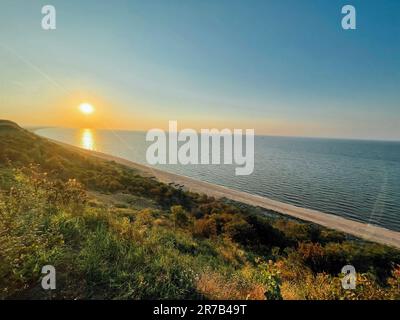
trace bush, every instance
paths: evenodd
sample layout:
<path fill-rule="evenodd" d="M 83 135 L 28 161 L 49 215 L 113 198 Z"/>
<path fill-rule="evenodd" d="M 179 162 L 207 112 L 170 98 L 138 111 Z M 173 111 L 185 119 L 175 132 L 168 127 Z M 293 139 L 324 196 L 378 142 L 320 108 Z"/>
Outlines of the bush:
<path fill-rule="evenodd" d="M 274 247 L 278 247 L 282 248 L 294 246 L 295 243 L 286 237 L 284 233 L 278 229 L 272 226 L 270 222 L 267 218 L 260 216 L 254 215 L 250 215 L 246 217 L 246 221 L 253 227 L 254 231 L 250 236 L 249 240 L 253 246 L 264 246 L 270 248 Z"/>
<path fill-rule="evenodd" d="M 320 272 L 327 268 L 327 260 L 325 255 L 325 251 L 321 244 L 317 243 L 310 243 L 300 242 L 298 248 L 298 252 L 303 260 L 306 264 L 306 265 L 310 266 L 312 270 Z"/>
<path fill-rule="evenodd" d="M 171 207 L 171 213 L 176 226 L 183 227 L 187 226 L 189 222 L 189 219 L 187 214 L 183 208 L 182 206 L 178 205 Z"/>
<path fill-rule="evenodd" d="M 242 219 L 235 219 L 224 225 L 223 230 L 225 234 L 233 240 L 242 244 L 248 244 L 251 240 L 254 234 L 254 230 L 252 226 L 244 220 Z"/>
<path fill-rule="evenodd" d="M 202 219 L 196 220 L 194 223 L 193 231 L 193 235 L 197 237 L 202 237 L 209 238 L 216 237 L 217 235 L 217 228 L 216 223 L 214 219 L 204 218 Z"/>

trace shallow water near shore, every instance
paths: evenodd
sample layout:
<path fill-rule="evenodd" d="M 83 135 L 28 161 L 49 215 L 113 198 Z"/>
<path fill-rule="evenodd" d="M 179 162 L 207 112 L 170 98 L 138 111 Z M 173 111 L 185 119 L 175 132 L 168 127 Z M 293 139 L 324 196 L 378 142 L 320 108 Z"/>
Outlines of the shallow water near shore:
<path fill-rule="evenodd" d="M 298 138 L 258 136 L 255 139 L 255 166 L 253 174 L 249 176 L 235 176 L 235 165 L 157 165 L 159 169 L 262 196 L 301 207 L 309 208 L 355 220 L 380 226 L 400 232 L 400 143 L 396 142 Z M 90 150 L 100 151 L 146 165 L 146 150 L 150 143 L 146 142 L 144 132 L 79 129 L 46 128 L 35 131 L 39 135 Z"/>

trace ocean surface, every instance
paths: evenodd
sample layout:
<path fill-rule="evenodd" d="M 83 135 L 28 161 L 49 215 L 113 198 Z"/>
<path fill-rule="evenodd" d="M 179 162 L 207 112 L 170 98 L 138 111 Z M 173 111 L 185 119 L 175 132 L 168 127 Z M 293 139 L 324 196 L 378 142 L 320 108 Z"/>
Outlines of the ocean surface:
<path fill-rule="evenodd" d="M 309 208 L 355 220 L 384 227 L 393 230 L 400 231 L 400 142 L 322 139 L 257 136 L 255 140 L 255 166 L 253 174 L 249 176 L 235 176 L 235 165 L 156 165 L 159 169 L 258 195 L 302 207 Z M 147 165 L 146 158 L 146 151 L 150 143 L 145 141 L 145 132 L 48 128 L 35 131 L 40 135 L 87 149 L 99 151 Z"/>

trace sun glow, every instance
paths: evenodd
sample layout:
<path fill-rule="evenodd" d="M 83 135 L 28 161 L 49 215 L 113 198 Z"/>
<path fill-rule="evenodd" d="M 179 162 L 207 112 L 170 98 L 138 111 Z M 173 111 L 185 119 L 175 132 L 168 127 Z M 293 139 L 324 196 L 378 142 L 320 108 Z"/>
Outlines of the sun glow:
<path fill-rule="evenodd" d="M 81 134 L 81 147 L 88 150 L 93 150 L 95 149 L 94 136 L 93 131 L 90 129 L 84 129 Z"/>
<path fill-rule="evenodd" d="M 94 108 L 91 104 L 87 103 L 82 103 L 81 105 L 80 103 L 79 109 L 83 114 L 88 115 L 93 113 L 94 112 Z"/>

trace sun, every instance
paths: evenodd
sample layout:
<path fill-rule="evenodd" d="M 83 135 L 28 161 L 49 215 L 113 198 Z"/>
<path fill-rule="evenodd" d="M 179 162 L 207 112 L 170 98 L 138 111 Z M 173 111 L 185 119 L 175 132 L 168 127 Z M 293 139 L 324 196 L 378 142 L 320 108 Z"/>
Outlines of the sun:
<path fill-rule="evenodd" d="M 79 109 L 83 114 L 88 115 L 93 113 L 94 112 L 94 108 L 91 104 L 87 103 L 82 103 L 81 105 L 80 103 Z"/>

